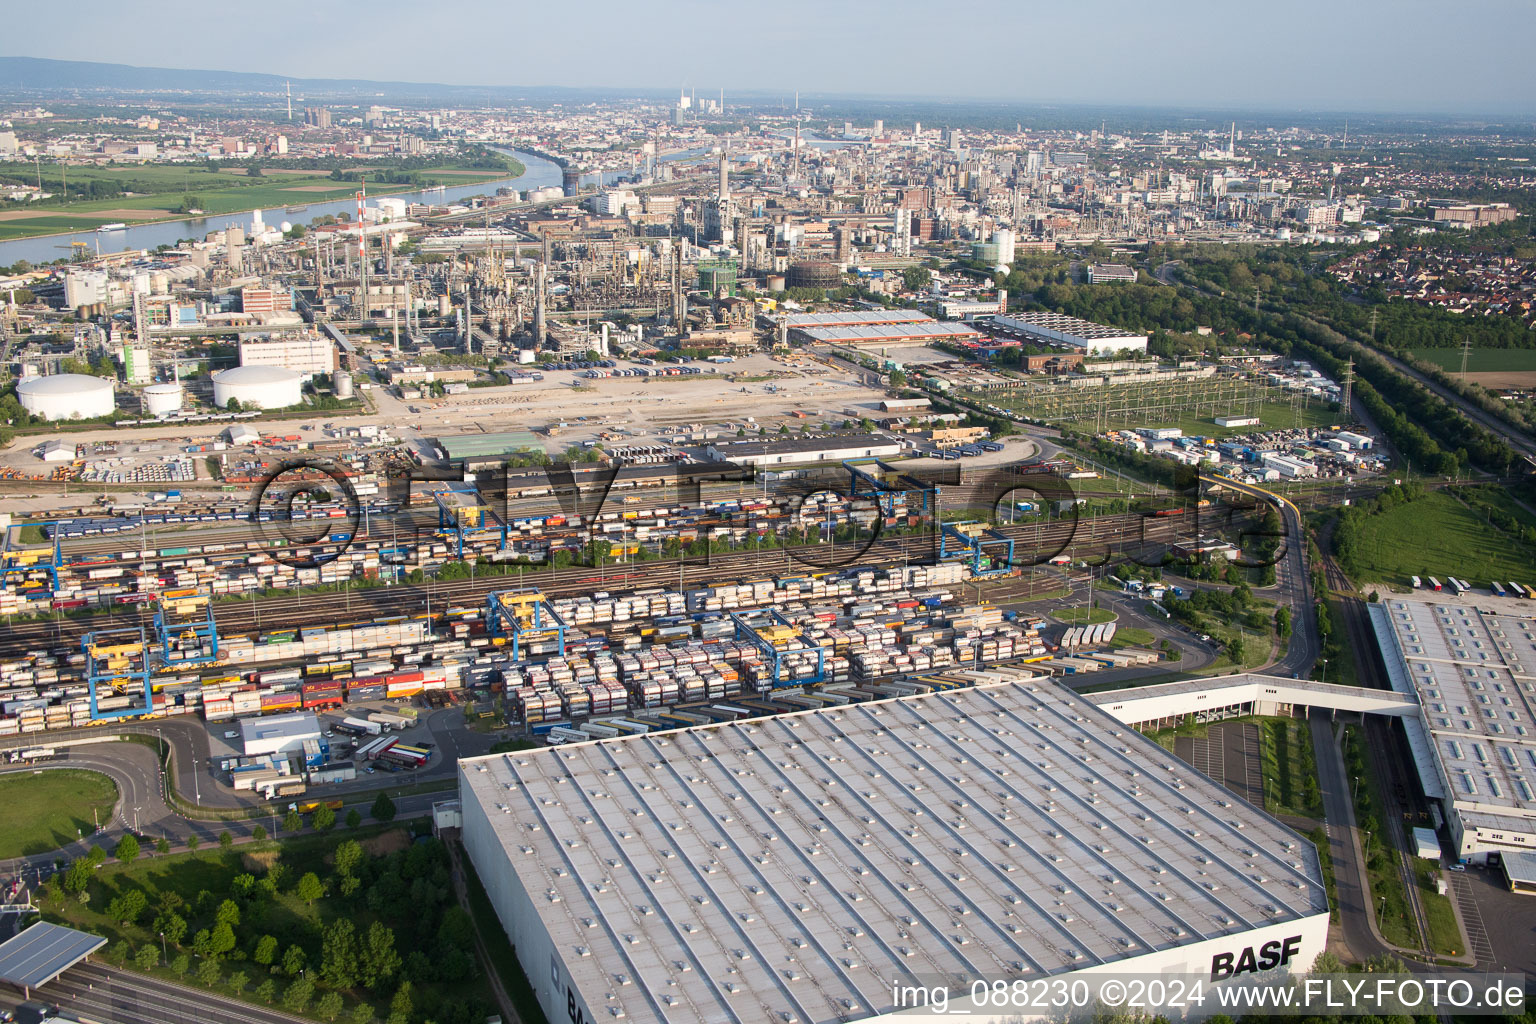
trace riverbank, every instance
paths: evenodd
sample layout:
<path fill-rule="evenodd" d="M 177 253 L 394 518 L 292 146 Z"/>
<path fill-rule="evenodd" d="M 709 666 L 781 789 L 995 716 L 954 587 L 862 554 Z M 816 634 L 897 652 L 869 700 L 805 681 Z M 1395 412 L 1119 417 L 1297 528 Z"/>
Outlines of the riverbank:
<path fill-rule="evenodd" d="M 0 242 L 78 235 L 106 224 L 122 223 L 131 228 L 189 220 L 187 213 L 167 208 L 172 204 L 180 206 L 190 194 L 205 217 L 219 217 L 265 211 L 281 214 L 276 221 L 322 215 L 328 211 L 299 210 L 289 216 L 287 207 L 312 207 L 352 198 L 360 182 L 334 179 L 320 172 L 273 169 L 254 179 L 224 169 L 214 173 L 177 167 L 143 168 L 115 168 L 127 182 L 145 178 L 182 183 L 183 191 L 170 191 L 56 205 L 21 205 L 0 209 Z M 505 168 L 475 168 L 449 165 L 439 168 L 408 171 L 418 179 L 412 183 L 367 182 L 368 195 L 379 196 L 415 193 L 440 184 L 451 190 L 520 178 L 527 172 L 525 163 L 507 155 Z M 101 241 L 116 247 L 125 231 L 99 232 Z"/>

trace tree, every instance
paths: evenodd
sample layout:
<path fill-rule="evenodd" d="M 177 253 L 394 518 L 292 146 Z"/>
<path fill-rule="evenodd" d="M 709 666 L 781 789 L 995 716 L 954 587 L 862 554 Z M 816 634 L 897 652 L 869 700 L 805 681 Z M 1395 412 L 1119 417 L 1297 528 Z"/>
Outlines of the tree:
<path fill-rule="evenodd" d="M 178 954 L 171 962 L 169 966 L 173 974 L 179 977 L 184 977 L 190 969 L 191 964 L 190 957 L 184 952 Z"/>
<path fill-rule="evenodd" d="M 333 853 L 334 863 L 337 872 L 343 875 L 349 875 L 353 874 L 363 855 L 362 847 L 357 841 L 348 839 L 338 844 Z"/>
<path fill-rule="evenodd" d="M 131 947 L 126 939 L 119 939 L 117 942 L 113 943 L 108 952 L 108 956 L 115 962 L 119 964 L 125 964 L 131 957 Z"/>
<path fill-rule="evenodd" d="M 291 977 L 299 975 L 306 965 L 306 956 L 303 948 L 296 945 L 291 945 L 284 951 L 281 963 L 284 973 Z"/>
<path fill-rule="evenodd" d="M 165 939 L 173 945 L 179 946 L 187 931 L 188 926 L 186 920 L 174 911 L 165 911 L 156 917 L 152 927 L 157 934 L 163 935 Z"/>
<path fill-rule="evenodd" d="M 160 951 L 152 942 L 143 944 L 136 950 L 133 958 L 136 967 L 142 971 L 147 971 L 158 965 L 160 958 Z"/>
<path fill-rule="evenodd" d="M 370 811 L 371 816 L 377 821 L 386 822 L 392 821 L 397 812 L 395 804 L 385 792 L 380 792 L 373 804 Z"/>
<path fill-rule="evenodd" d="M 264 840 L 267 836 L 265 828 L 261 825 L 257 824 L 251 828 L 251 836 L 253 840 L 259 842 Z"/>
<path fill-rule="evenodd" d="M 197 979 L 207 987 L 212 988 L 221 978 L 222 974 L 218 960 L 206 959 L 200 963 L 197 972 Z"/>
<path fill-rule="evenodd" d="M 232 900 L 227 899 L 221 902 L 215 913 L 215 923 L 220 924 L 227 924 L 232 927 L 238 926 L 240 922 L 240 906 Z"/>
<path fill-rule="evenodd" d="M 186 845 L 189 851 L 195 854 L 200 844 L 200 838 L 194 831 L 187 836 Z"/>
<path fill-rule="evenodd" d="M 252 959 L 258 964 L 264 966 L 271 966 L 277 954 L 278 942 L 275 936 L 268 934 L 259 938 L 252 952 Z"/>
<path fill-rule="evenodd" d="M 902 273 L 903 286 L 910 291 L 919 291 L 927 287 L 931 282 L 932 275 L 928 268 L 920 266 L 906 268 Z"/>
<path fill-rule="evenodd" d="M 390 1005 L 391 1016 L 400 1015 L 408 1018 L 414 1007 L 412 986 L 409 981 L 403 981 L 392 998 Z"/>
<path fill-rule="evenodd" d="M 218 838 L 218 843 L 222 850 L 228 851 L 233 846 L 233 834 L 227 829 L 221 832 Z"/>
<path fill-rule="evenodd" d="M 321 898 L 324 894 L 324 887 L 317 875 L 313 872 L 307 872 L 299 880 L 295 888 L 294 895 L 308 905 L 312 905 L 314 901 Z"/>
<path fill-rule="evenodd" d="M 307 979 L 301 977 L 290 984 L 284 993 L 282 1003 L 285 1009 L 293 1013 L 302 1013 L 308 1006 L 313 996 L 314 990 L 314 984 Z"/>
<path fill-rule="evenodd" d="M 169 839 L 163 836 L 155 842 L 155 849 L 158 854 L 166 854 L 170 852 L 171 846 Z"/>
<path fill-rule="evenodd" d="M 112 899 L 107 906 L 107 916 L 123 924 L 134 924 L 147 907 L 147 898 L 142 890 L 132 889 L 123 892 Z"/>
<path fill-rule="evenodd" d="M 353 829 L 357 828 L 362 823 L 362 816 L 355 808 L 348 811 L 345 820 L 347 827 Z"/>
<path fill-rule="evenodd" d="M 313 826 L 316 830 L 323 832 L 330 830 L 335 825 L 336 817 L 333 809 L 323 803 L 314 810 L 311 821 Z"/>
<path fill-rule="evenodd" d="M 361 960 L 361 974 L 363 983 L 373 990 L 393 978 L 400 968 L 401 959 L 396 949 L 396 938 L 392 929 L 380 921 L 374 921 L 368 930 Z"/>
<path fill-rule="evenodd" d="M 227 986 L 238 996 L 242 993 L 249 983 L 249 976 L 243 971 L 237 971 L 230 975 L 226 982 Z"/>
<path fill-rule="evenodd" d="M 261 982 L 253 992 L 253 997 L 265 1004 L 270 1005 L 276 992 L 276 984 L 275 980 L 269 977 Z"/>
<path fill-rule="evenodd" d="M 340 918 L 325 928 L 322 934 L 322 944 L 320 978 L 336 988 L 351 988 L 356 984 L 360 963 L 355 927 L 350 919 Z"/>
<path fill-rule="evenodd" d="M 315 1008 L 315 1012 L 325 1021 L 334 1021 L 342 1012 L 344 1005 L 342 996 L 337 991 L 327 991 L 320 999 Z"/>
<path fill-rule="evenodd" d="M 209 950 L 212 956 L 220 956 L 233 950 L 236 945 L 236 938 L 232 926 L 227 923 L 221 922 L 215 926 L 211 934 Z"/>
<path fill-rule="evenodd" d="M 131 864 L 139 855 L 141 851 L 138 839 L 131 834 L 123 837 L 117 846 L 114 855 L 122 864 Z"/>
<path fill-rule="evenodd" d="M 303 819 L 297 810 L 290 809 L 285 816 L 282 823 L 282 829 L 287 832 L 297 832 L 302 830 L 304 826 Z"/>
<path fill-rule="evenodd" d="M 365 1003 L 359 1003 L 353 1010 L 349 1018 L 349 1024 L 371 1024 L 374 1019 L 374 1011 L 372 1005 Z"/>
<path fill-rule="evenodd" d="M 67 894 L 78 895 L 84 892 L 92 875 L 92 868 L 88 861 L 82 858 L 73 861 L 64 873 L 62 887 Z"/>

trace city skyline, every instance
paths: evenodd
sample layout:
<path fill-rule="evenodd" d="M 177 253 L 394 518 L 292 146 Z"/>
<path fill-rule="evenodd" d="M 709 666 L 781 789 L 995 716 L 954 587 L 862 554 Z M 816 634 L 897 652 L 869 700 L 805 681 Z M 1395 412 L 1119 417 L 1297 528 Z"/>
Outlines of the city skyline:
<path fill-rule="evenodd" d="M 156 59 L 164 44 L 165 19 L 143 19 L 100 6 L 59 38 L 48 14 L 23 8 L 11 17 L 27 56 L 156 67 L 174 63 L 205 70 L 481 87 L 658 90 L 693 87 L 701 94 L 803 95 L 1034 104 L 1523 116 L 1533 112 L 1519 26 L 1532 27 L 1531 8 L 1514 0 L 1478 0 L 1462 23 L 1490 28 L 1435 37 L 1434 63 L 1456 70 L 1455 77 L 1423 74 L 1423 31 L 1436 12 L 1426 3 L 1329 5 L 1309 0 L 1292 8 L 1283 28 L 1197 3 L 1172 12 L 1111 2 L 1091 25 L 1063 7 L 984 5 L 980 13 L 957 22 L 951 55 L 912 30 L 933 15 L 913 3 L 820 5 L 791 0 L 768 17 L 684 0 L 657 14 L 603 0 L 583 5 L 585 30 L 559 45 L 570 24 L 556 9 L 486 9 L 457 0 L 434 6 L 427 17 L 397 1 L 316 9 L 284 0 L 257 11 L 234 9 L 221 14 L 221 27 L 242 45 L 214 50 L 197 59 Z M 200 13 L 188 4 L 162 4 L 165 16 Z M 677 60 L 654 59 L 670 47 Z M 522 48 L 522 39 L 546 42 Z"/>

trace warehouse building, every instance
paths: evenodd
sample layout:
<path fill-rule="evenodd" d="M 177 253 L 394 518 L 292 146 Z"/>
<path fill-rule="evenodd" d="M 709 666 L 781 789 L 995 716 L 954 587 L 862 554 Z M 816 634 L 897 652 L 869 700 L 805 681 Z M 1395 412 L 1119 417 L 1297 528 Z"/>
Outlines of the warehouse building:
<path fill-rule="evenodd" d="M 1147 336 L 1061 314 L 1034 312 L 1003 315 L 993 318 L 989 325 L 994 331 L 1019 337 L 1038 343 L 1082 351 L 1089 355 L 1109 355 L 1122 352 L 1145 353 L 1147 346 Z"/>
<path fill-rule="evenodd" d="M 459 761 L 464 845 L 550 1019 L 652 1022 L 801 1022 L 911 1020 L 896 1004 L 896 987 L 927 979 L 1033 979 L 1093 972 L 1215 975 L 1234 962 L 1278 970 L 1307 969 L 1327 941 L 1328 905 L 1317 854 L 1310 844 L 1073 693 L 989 672 L 977 687 L 622 739 L 580 743 Z"/>
<path fill-rule="evenodd" d="M 857 310 L 794 314 L 782 318 L 783 324 L 790 330 L 821 328 L 866 326 L 888 326 L 897 324 L 932 323 L 934 319 L 925 313 L 910 310 L 862 309 Z"/>
<path fill-rule="evenodd" d="M 318 719 L 313 712 L 298 712 L 289 714 L 241 719 L 240 724 L 244 753 L 247 757 L 274 754 L 298 753 L 304 750 L 305 742 L 312 740 L 318 745 L 321 735 Z"/>
<path fill-rule="evenodd" d="M 877 434 L 858 434 L 854 435 L 804 436 L 757 440 L 747 439 L 715 442 L 707 448 L 707 452 L 714 460 L 763 467 L 874 457 L 883 458 L 899 455 L 903 449 L 900 440 Z"/>
<path fill-rule="evenodd" d="M 828 344 L 858 347 L 869 346 L 920 346 L 935 342 L 961 343 L 978 341 L 983 336 L 976 329 L 963 323 L 928 320 L 927 321 L 839 327 L 807 327 L 795 329 L 790 333 L 799 341 L 810 344 Z"/>
<path fill-rule="evenodd" d="M 1486 863 L 1489 852 L 1536 851 L 1536 621 L 1524 601 L 1476 597 L 1469 592 L 1458 598 L 1397 598 L 1367 605 L 1393 689 L 1420 701 L 1420 719 L 1405 724 L 1424 794 L 1442 805 L 1454 848 L 1465 862 Z"/>

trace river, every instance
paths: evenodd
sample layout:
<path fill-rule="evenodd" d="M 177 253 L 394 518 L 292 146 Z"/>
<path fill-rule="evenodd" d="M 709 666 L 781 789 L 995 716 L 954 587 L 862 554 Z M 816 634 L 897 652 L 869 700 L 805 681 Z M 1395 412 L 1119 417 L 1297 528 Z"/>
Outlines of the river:
<path fill-rule="evenodd" d="M 102 253 L 126 250 L 151 250 L 161 245 L 172 245 L 184 238 L 201 239 L 209 233 L 233 226 L 250 227 L 253 211 L 147 223 L 112 232 L 98 232 L 93 229 L 0 242 L 0 267 L 24 260 L 40 265 L 66 256 L 72 241 L 83 241 L 94 251 L 99 242 Z M 561 167 L 546 158 L 527 152 L 504 150 L 524 165 L 524 172 L 518 176 L 449 187 L 441 191 L 416 191 L 394 194 L 408 202 L 451 204 L 472 196 L 491 194 L 503 186 L 523 191 L 562 184 Z M 303 204 L 303 209 L 291 213 L 281 206 L 262 210 L 263 220 L 271 226 L 287 221 L 306 224 L 317 217 L 342 213 L 355 214 L 356 200 L 351 198 Z"/>
<path fill-rule="evenodd" d="M 145 223 L 110 232 L 98 232 L 93 229 L 0 242 L 0 268 L 24 260 L 39 266 L 64 257 L 75 241 L 84 242 L 94 254 L 99 244 L 101 253 L 153 249 L 161 245 L 173 245 L 184 238 L 203 239 L 207 234 L 233 226 L 250 227 L 254 211 Z M 524 151 L 497 149 L 501 153 L 516 158 L 525 168 L 519 176 L 449 187 L 440 191 L 415 191 L 393 194 L 409 202 L 421 202 L 445 206 L 473 196 L 491 194 L 503 187 L 524 191 L 562 184 L 561 166 L 544 157 Z M 342 213 L 355 214 L 356 200 L 351 198 L 310 203 L 290 213 L 284 206 L 262 209 L 263 222 L 276 226 L 286 221 L 306 224 L 314 218 Z M 710 157 L 713 147 L 699 147 L 659 157 L 659 162 L 689 163 Z M 622 175 L 616 172 L 583 175 L 582 184 L 609 184 Z M 807 138 L 802 142 L 819 149 L 837 148 L 847 143 Z"/>

